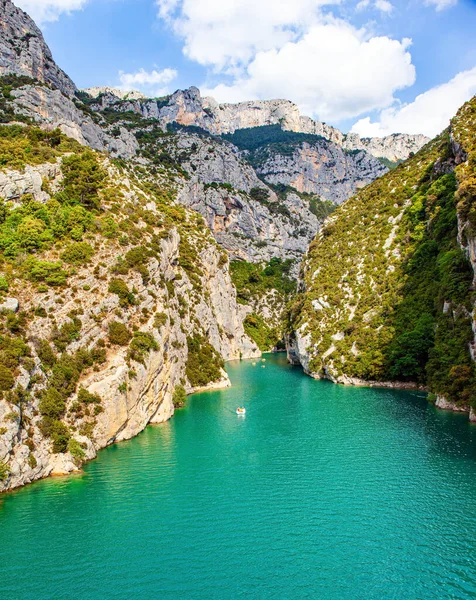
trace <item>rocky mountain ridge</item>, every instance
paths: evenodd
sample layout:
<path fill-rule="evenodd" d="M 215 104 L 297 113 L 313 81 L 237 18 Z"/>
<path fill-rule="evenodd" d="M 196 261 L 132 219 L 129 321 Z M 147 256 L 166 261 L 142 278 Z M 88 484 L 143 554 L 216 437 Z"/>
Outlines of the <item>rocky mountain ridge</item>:
<path fill-rule="evenodd" d="M 406 159 L 410 154 L 419 150 L 429 139 L 422 135 L 396 134 L 382 138 L 362 138 L 356 133 L 344 134 L 337 129 L 327 124 L 301 115 L 297 106 L 289 100 L 250 101 L 233 104 L 220 104 L 210 97 L 202 97 L 198 88 L 192 86 L 185 90 L 178 90 L 170 96 L 158 99 L 141 99 L 119 102 L 123 97 L 123 92 L 108 88 L 91 88 L 85 91 L 98 98 L 97 109 L 114 107 L 120 110 L 136 112 L 146 118 L 155 118 L 165 127 L 170 124 L 177 123 L 187 126 L 196 126 L 216 135 L 231 133 L 241 129 L 273 125 L 280 125 L 284 130 L 321 136 L 348 151 L 363 150 L 378 158 L 385 158 L 392 162 Z"/>

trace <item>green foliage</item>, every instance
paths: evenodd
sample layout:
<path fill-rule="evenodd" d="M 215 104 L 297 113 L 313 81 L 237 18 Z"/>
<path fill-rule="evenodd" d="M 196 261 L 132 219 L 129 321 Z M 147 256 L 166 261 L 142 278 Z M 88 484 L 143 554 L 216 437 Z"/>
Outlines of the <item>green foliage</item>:
<path fill-rule="evenodd" d="M 110 293 L 116 294 L 119 298 L 119 302 L 121 307 L 127 307 L 135 304 L 135 298 L 133 292 L 129 290 L 129 289 L 125 281 L 119 278 L 114 278 L 110 281 L 108 289 Z"/>
<path fill-rule="evenodd" d="M 268 351 L 276 347 L 282 338 L 282 332 L 275 328 L 270 327 L 262 317 L 255 313 L 251 313 L 246 318 L 244 322 L 244 329 L 247 334 L 257 345 L 261 351 Z"/>
<path fill-rule="evenodd" d="M 10 473 L 10 469 L 8 465 L 4 462 L 0 460 L 0 482 L 4 482 L 8 477 Z"/>
<path fill-rule="evenodd" d="M 53 367 L 56 362 L 56 356 L 47 340 L 42 339 L 39 343 L 37 350 L 37 354 L 42 363 L 43 366 L 49 369 Z"/>
<path fill-rule="evenodd" d="M 68 443 L 68 447 L 67 448 L 72 457 L 76 460 L 77 464 L 81 463 L 85 458 L 85 453 L 83 448 L 78 440 L 71 438 Z"/>
<path fill-rule="evenodd" d="M 275 257 L 270 260 L 264 267 L 257 264 L 251 263 L 244 261 L 232 261 L 230 264 L 230 269 L 232 280 L 237 290 L 237 297 L 239 302 L 246 305 L 251 299 L 260 297 L 267 292 L 272 290 L 276 290 L 281 294 L 286 297 L 294 292 L 296 285 L 295 281 L 288 276 L 293 262 L 289 259 L 284 261 Z"/>
<path fill-rule="evenodd" d="M 313 143 L 324 139 L 322 136 L 288 131 L 283 130 L 280 125 L 271 125 L 239 129 L 232 134 L 223 134 L 222 137 L 236 146 L 241 150 L 247 150 L 253 152 L 264 146 L 271 144 L 286 147 L 290 144 L 296 143 L 300 144 L 304 142 Z"/>
<path fill-rule="evenodd" d="M 15 125 L 2 125 L 0 129 L 0 168 L 22 169 L 26 165 L 35 165 L 55 161 L 57 157 L 67 152 L 81 152 L 82 148 L 78 143 L 62 134 L 59 130 L 47 131 L 34 127 Z"/>
<path fill-rule="evenodd" d="M 30 357 L 31 353 L 30 349 L 20 335 L 13 336 L 5 335 L 0 335 L 0 363 L 4 368 L 9 369 L 13 372 L 19 366 L 21 361 L 26 357 Z M 5 381 L 10 380 L 7 373 Z"/>
<path fill-rule="evenodd" d="M 206 338 L 200 335 L 187 336 L 188 355 L 186 367 L 186 374 L 190 384 L 194 387 L 202 387 L 207 385 L 208 383 L 220 380 L 222 377 L 221 369 L 225 366 L 223 360 L 219 354 Z"/>
<path fill-rule="evenodd" d="M 68 276 L 67 272 L 63 270 L 61 262 L 52 262 L 39 260 L 33 257 L 29 257 L 22 265 L 26 278 L 34 282 L 44 282 L 48 285 L 53 287 L 62 286 L 66 284 Z"/>
<path fill-rule="evenodd" d="M 14 385 L 14 379 L 13 374 L 10 368 L 4 366 L 4 365 L 0 364 L 0 391 L 4 391 L 12 389 Z"/>
<path fill-rule="evenodd" d="M 103 167 L 100 165 L 96 155 L 91 150 L 87 150 L 80 154 L 74 154 L 63 159 L 62 168 L 64 177 L 63 184 L 63 197 L 67 198 L 70 202 L 75 202 L 87 207 L 97 209 L 100 207 L 100 202 L 99 193 L 103 189 L 107 174 Z"/>
<path fill-rule="evenodd" d="M 66 406 L 64 396 L 56 389 L 50 386 L 44 393 L 39 404 L 39 412 L 45 417 L 53 419 L 60 419 L 64 414 Z"/>
<path fill-rule="evenodd" d="M 154 319 L 154 326 L 158 329 L 166 325 L 167 321 L 167 317 L 166 313 L 163 312 L 159 312 L 155 314 Z"/>
<path fill-rule="evenodd" d="M 68 237 L 74 240 L 80 240 L 84 232 L 93 226 L 94 216 L 83 207 L 69 203 L 67 199 L 62 192 L 57 195 L 62 200 L 52 199 L 44 204 L 34 200 L 31 195 L 23 196 L 20 207 L 7 209 L 3 206 L 2 218 L 0 218 L 0 248 L 7 257 L 14 257 L 22 252 L 36 252 L 49 248 L 56 241 Z"/>
<path fill-rule="evenodd" d="M 7 280 L 3 277 L 0 276 L 0 292 L 8 292 L 9 288 L 9 286 Z"/>
<path fill-rule="evenodd" d="M 90 404 L 101 404 L 102 402 L 101 398 L 97 394 L 93 394 L 86 390 L 85 388 L 81 387 L 78 392 L 77 397 L 77 401 L 87 405 Z"/>
<path fill-rule="evenodd" d="M 62 260 L 69 264 L 78 265 L 84 265 L 89 263 L 91 258 L 94 254 L 94 250 L 91 245 L 85 242 L 73 242 L 64 251 L 61 256 Z"/>
<path fill-rule="evenodd" d="M 174 390 L 173 395 L 172 401 L 175 408 L 180 408 L 184 406 L 185 405 L 187 396 L 185 388 L 181 385 L 177 385 Z"/>
<path fill-rule="evenodd" d="M 109 324 L 108 331 L 108 335 L 110 343 L 115 345 L 124 346 L 128 345 L 132 337 L 131 333 L 125 324 L 117 321 L 114 321 Z"/>
<path fill-rule="evenodd" d="M 129 346 L 128 359 L 139 363 L 144 364 L 146 356 L 151 350 L 158 351 L 158 345 L 155 339 L 151 333 L 136 331 L 134 334 Z"/>
<path fill-rule="evenodd" d="M 476 393 L 474 365 L 468 348 L 473 338 L 471 323 L 473 273 L 470 263 L 459 245 L 456 205 L 460 192 L 454 173 L 445 174 L 439 165 L 451 159 L 452 149 L 447 131 L 410 159 L 364 189 L 337 210 L 312 244 L 303 270 L 306 292 L 294 310 L 291 320 L 295 330 L 301 327 L 311 334 L 310 351 L 310 369 L 317 373 L 325 369 L 334 376 L 344 374 L 365 379 L 414 381 L 428 385 L 432 392 L 465 406 L 475 404 Z M 460 129 L 464 138 L 468 127 Z"/>
<path fill-rule="evenodd" d="M 384 157 L 377 158 L 381 163 L 382 164 L 390 170 L 393 170 L 403 162 L 402 160 L 392 161 Z"/>
<path fill-rule="evenodd" d="M 78 339 L 80 335 L 80 332 L 82 327 L 82 323 L 80 319 L 75 316 L 72 320 L 65 323 L 59 329 L 55 328 L 52 335 L 52 340 L 54 344 L 59 351 L 64 351 L 70 343 Z"/>

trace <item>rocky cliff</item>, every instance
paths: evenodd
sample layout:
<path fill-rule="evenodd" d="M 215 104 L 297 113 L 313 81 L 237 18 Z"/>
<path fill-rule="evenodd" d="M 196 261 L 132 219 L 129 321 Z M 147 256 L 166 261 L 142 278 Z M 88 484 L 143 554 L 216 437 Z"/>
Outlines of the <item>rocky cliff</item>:
<path fill-rule="evenodd" d="M 259 355 L 259 350 L 244 332 L 243 322 L 249 310 L 237 304 L 235 287 L 231 283 L 228 258 L 218 247 L 199 215 L 176 204 L 165 181 L 160 188 L 141 182 L 132 169 L 121 171 L 104 158 L 67 141 L 46 135 L 33 149 L 36 155 L 46 152 L 54 138 L 51 161 L 3 171 L 0 180 L 0 195 L 4 200 L 0 230 L 1 263 L 0 270 L 0 391 L 0 490 L 10 489 L 47 475 L 75 471 L 101 447 L 138 434 L 149 422 L 160 422 L 171 417 L 182 385 L 189 392 L 202 387 L 230 385 L 221 361 Z M 15 156 L 21 156 L 22 141 L 40 138 L 39 129 L 4 129 L 18 146 Z"/>
<path fill-rule="evenodd" d="M 58 89 L 67 96 L 72 96 L 77 88 L 72 81 L 56 64 L 40 30 L 29 16 L 9 0 L 0 0 L 0 75 L 13 74 L 27 76 Z"/>
<path fill-rule="evenodd" d="M 273 125 L 280 125 L 284 130 L 320 136 L 349 151 L 364 150 L 378 158 L 385 158 L 393 162 L 406 159 L 411 152 L 417 152 L 429 139 L 422 135 L 397 134 L 381 138 L 361 138 L 356 134 L 344 134 L 334 127 L 301 115 L 297 106 L 288 100 L 252 101 L 233 104 L 220 104 L 210 97 L 202 98 L 198 88 L 192 87 L 185 90 L 179 90 L 170 96 L 159 99 L 137 99 L 129 98 L 120 103 L 120 93 L 109 88 L 97 88 L 85 90 L 99 98 L 95 108 L 99 110 L 111 107 L 125 111 L 133 111 L 145 117 L 158 119 L 164 127 L 175 122 L 182 125 L 200 127 L 216 135 L 227 134 L 243 129 Z"/>
<path fill-rule="evenodd" d="M 291 311 L 293 330 L 288 342 L 288 351 L 291 361 L 300 363 L 312 377 L 324 377 L 341 383 L 388 382 L 392 385 L 421 385 L 429 388 L 441 406 L 469 412 L 476 400 L 473 323 L 474 241 L 475 160 L 474 153 L 476 98 L 460 109 L 447 131 L 427 145 L 415 156 L 367 187 L 337 209 L 311 245 L 303 265 L 300 292 Z"/>

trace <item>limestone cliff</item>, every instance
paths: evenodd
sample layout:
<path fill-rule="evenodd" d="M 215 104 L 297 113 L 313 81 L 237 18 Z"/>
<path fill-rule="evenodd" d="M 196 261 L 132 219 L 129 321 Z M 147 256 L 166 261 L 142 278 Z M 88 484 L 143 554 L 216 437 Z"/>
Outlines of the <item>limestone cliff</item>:
<path fill-rule="evenodd" d="M 72 96 L 77 88 L 72 81 L 56 64 L 40 30 L 29 16 L 23 11 L 15 6 L 11 0 L 0 0 L 0 76 L 9 73 L 30 77 L 59 90 L 67 96 Z"/>
<path fill-rule="evenodd" d="M 169 97 L 158 99 L 138 99 L 128 98 L 123 102 L 119 102 L 117 93 L 106 88 L 99 88 L 89 92 L 98 94 L 98 103 L 96 109 L 114 108 L 125 111 L 133 111 L 147 118 L 156 118 L 165 127 L 170 124 L 177 123 L 187 126 L 197 126 L 217 135 L 232 133 L 241 129 L 273 125 L 279 124 L 284 130 L 321 136 L 347 150 L 364 150 L 376 157 L 396 161 L 406 159 L 411 152 L 417 152 L 429 139 L 422 135 L 397 134 L 381 138 L 361 138 L 356 134 L 344 134 L 334 127 L 301 115 L 297 106 L 288 100 L 251 101 L 232 104 L 219 104 L 212 98 L 202 98 L 197 87 L 192 87 L 185 90 L 178 90 Z"/>
<path fill-rule="evenodd" d="M 75 470 L 104 446 L 134 436 L 149 423 L 165 421 L 174 413 L 174 392 L 182 385 L 189 392 L 202 387 L 230 385 L 220 361 L 260 355 L 259 350 L 244 332 L 243 323 L 249 309 L 238 304 L 230 276 L 228 259 L 214 241 L 199 215 L 176 204 L 165 180 L 159 188 L 140 181 L 132 167 L 122 172 L 104 157 L 76 147 L 69 142 L 51 163 L 26 166 L 24 170 L 7 169 L 0 174 L 0 196 L 5 200 L 0 235 L 2 258 L 0 269 L 0 353 L 0 490 L 11 489 L 47 475 Z M 31 130 L 11 131 L 18 144 Z M 83 189 L 83 201 L 74 199 L 78 189 Z"/>

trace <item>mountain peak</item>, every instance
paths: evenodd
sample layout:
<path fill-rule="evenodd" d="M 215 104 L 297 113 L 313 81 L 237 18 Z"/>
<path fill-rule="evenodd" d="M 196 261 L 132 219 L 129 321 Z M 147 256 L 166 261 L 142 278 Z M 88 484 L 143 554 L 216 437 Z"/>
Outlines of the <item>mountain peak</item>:
<path fill-rule="evenodd" d="M 9 0 L 0 0 L 0 12 L 2 16 L 0 23 L 0 30 L 2 34 L 0 38 L 0 75 L 13 74 L 27 76 L 49 85 L 68 96 L 72 96 L 76 90 L 75 84 L 56 64 L 40 30 L 28 14 L 16 6 Z"/>

